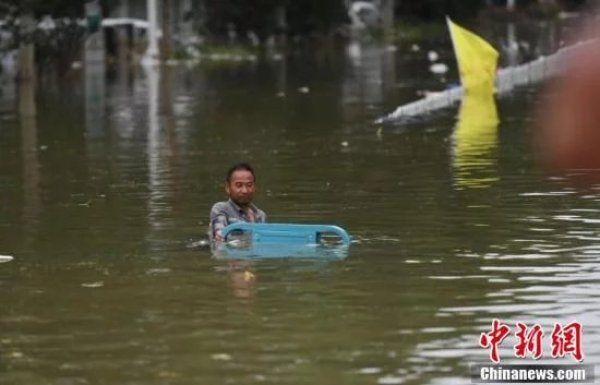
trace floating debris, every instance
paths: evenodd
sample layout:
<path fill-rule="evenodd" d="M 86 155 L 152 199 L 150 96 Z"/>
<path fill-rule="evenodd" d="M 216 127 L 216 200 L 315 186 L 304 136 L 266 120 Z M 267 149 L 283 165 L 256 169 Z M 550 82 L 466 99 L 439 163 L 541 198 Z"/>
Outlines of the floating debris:
<path fill-rule="evenodd" d="M 381 377 L 377 380 L 378 384 L 386 385 L 390 385 L 399 384 L 403 383 L 404 381 L 402 377 L 388 376 L 383 376 L 385 377 Z"/>
<path fill-rule="evenodd" d="M 172 269 L 168 268 L 151 268 L 146 271 L 146 274 L 150 275 L 154 275 L 170 273 Z"/>
<path fill-rule="evenodd" d="M 24 354 L 22 352 L 16 351 L 14 351 L 10 353 L 7 355 L 11 358 L 19 359 L 24 357 Z"/>
<path fill-rule="evenodd" d="M 347 147 L 349 146 L 349 142 L 347 141 L 343 141 L 339 144 L 343 147 Z"/>
<path fill-rule="evenodd" d="M 212 354 L 211 357 L 213 360 L 220 361 L 230 361 L 232 358 L 232 356 L 226 353 L 215 353 L 217 354 Z"/>
<path fill-rule="evenodd" d="M 417 44 L 412 44 L 410 49 L 411 49 L 412 52 L 419 52 L 420 50 L 420 46 Z"/>
<path fill-rule="evenodd" d="M 192 242 L 187 245 L 187 248 L 192 249 L 201 248 L 205 248 L 210 247 L 210 241 L 207 239 L 200 239 L 202 240 L 194 241 Z"/>
<path fill-rule="evenodd" d="M 429 51 L 427 55 L 429 61 L 434 62 L 438 60 L 439 58 L 439 56 L 437 52 L 433 51 Z"/>
<path fill-rule="evenodd" d="M 180 375 L 176 372 L 170 371 L 163 370 L 165 371 L 161 371 L 158 373 L 158 377 L 162 379 L 174 379 L 179 378 Z"/>
<path fill-rule="evenodd" d="M 249 282 L 255 281 L 256 277 L 255 276 L 252 272 L 248 271 L 245 271 L 244 274 L 244 281 Z"/>
<path fill-rule="evenodd" d="M 7 255 L 0 255 L 0 263 L 4 263 L 12 261 L 14 258 L 14 257 Z"/>
<path fill-rule="evenodd" d="M 97 288 L 105 286 L 103 281 L 98 281 L 96 282 L 82 283 L 81 286 L 87 288 Z"/>
<path fill-rule="evenodd" d="M 298 88 L 298 92 L 303 93 L 305 94 L 310 92 L 310 91 L 309 87 L 305 86 Z"/>
<path fill-rule="evenodd" d="M 448 72 L 448 67 L 446 64 L 442 63 L 435 63 L 431 65 L 429 69 L 430 71 L 431 72 L 435 74 L 444 74 Z"/>
<path fill-rule="evenodd" d="M 382 370 L 381 368 L 377 367 L 366 367 L 358 370 L 357 373 L 362 374 L 376 374 L 381 372 Z"/>

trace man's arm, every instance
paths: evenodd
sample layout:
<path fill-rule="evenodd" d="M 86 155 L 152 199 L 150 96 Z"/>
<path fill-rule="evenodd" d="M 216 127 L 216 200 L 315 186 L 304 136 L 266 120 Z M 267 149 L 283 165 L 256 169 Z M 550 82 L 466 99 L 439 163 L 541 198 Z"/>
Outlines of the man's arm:
<path fill-rule="evenodd" d="M 212 207 L 210 214 L 210 222 L 211 234 L 213 238 L 219 241 L 224 241 L 221 234 L 221 230 L 228 225 L 228 217 L 223 209 L 219 203 L 217 203 Z"/>
<path fill-rule="evenodd" d="M 267 216 L 265 212 L 259 209 L 257 215 L 256 222 L 259 223 L 263 223 L 267 222 Z"/>

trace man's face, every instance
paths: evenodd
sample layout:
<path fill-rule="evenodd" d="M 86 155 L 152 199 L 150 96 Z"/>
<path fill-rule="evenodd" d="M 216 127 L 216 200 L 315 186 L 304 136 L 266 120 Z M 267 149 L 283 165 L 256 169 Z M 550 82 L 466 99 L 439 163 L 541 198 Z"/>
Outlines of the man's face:
<path fill-rule="evenodd" d="M 230 198 L 237 204 L 241 206 L 249 205 L 253 199 L 255 190 L 254 177 L 250 171 L 244 170 L 238 170 L 233 172 L 229 182 L 226 182 L 225 188 Z"/>

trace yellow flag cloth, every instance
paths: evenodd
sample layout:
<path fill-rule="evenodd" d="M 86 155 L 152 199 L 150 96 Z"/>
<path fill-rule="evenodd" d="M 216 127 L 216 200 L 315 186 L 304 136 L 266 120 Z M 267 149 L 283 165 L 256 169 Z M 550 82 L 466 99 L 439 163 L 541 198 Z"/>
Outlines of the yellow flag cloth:
<path fill-rule="evenodd" d="M 465 94 L 470 93 L 475 89 L 478 89 L 478 93 L 493 93 L 496 73 L 497 60 L 499 55 L 497 51 L 488 43 L 484 39 L 452 22 L 449 17 L 446 19 L 450 32 L 458 65 L 461 82 Z"/>
<path fill-rule="evenodd" d="M 493 94 L 470 93 L 463 95 L 457 123 L 454 134 L 454 152 L 453 161 L 454 177 L 458 188 L 483 188 L 488 187 L 498 180 L 497 171 L 497 153 L 498 141 L 497 126 L 499 122 Z"/>

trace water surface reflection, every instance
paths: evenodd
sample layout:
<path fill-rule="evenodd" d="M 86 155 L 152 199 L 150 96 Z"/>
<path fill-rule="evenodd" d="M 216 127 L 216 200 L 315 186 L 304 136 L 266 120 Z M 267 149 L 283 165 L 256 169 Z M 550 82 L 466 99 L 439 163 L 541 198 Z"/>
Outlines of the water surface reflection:
<path fill-rule="evenodd" d="M 467 380 L 467 364 L 487 359 L 487 352 L 476 345 L 479 333 L 489 327 L 491 318 L 548 325 L 578 319 L 584 324 L 586 363 L 599 359 L 598 310 L 598 189 L 579 190 L 541 174 L 534 164 L 529 144 L 528 107 L 535 102 L 537 89 L 524 89 L 498 102 L 499 126 L 484 132 L 475 145 L 463 140 L 452 109 L 399 127 L 373 127 L 371 121 L 423 89 L 445 86 L 441 78 L 431 78 L 418 53 L 363 46 L 358 62 L 343 49 L 329 57 L 298 54 L 285 60 L 191 68 L 108 68 L 105 84 L 92 69 L 62 89 L 40 88 L 36 121 L 19 120 L 8 106 L 13 101 L 7 93 L 0 98 L 0 252 L 16 256 L 14 261 L 0 265 L 0 290 L 5 295 L 0 316 L 0 383 L 226 383 L 461 383 Z M 274 221 L 325 222 L 342 224 L 356 239 L 346 260 L 268 260 L 249 263 L 214 260 L 207 249 L 187 247 L 203 239 L 210 206 L 222 197 L 222 175 L 231 161 L 249 160 L 258 168 L 259 203 Z M 510 358 L 509 343 L 501 353 Z"/>

